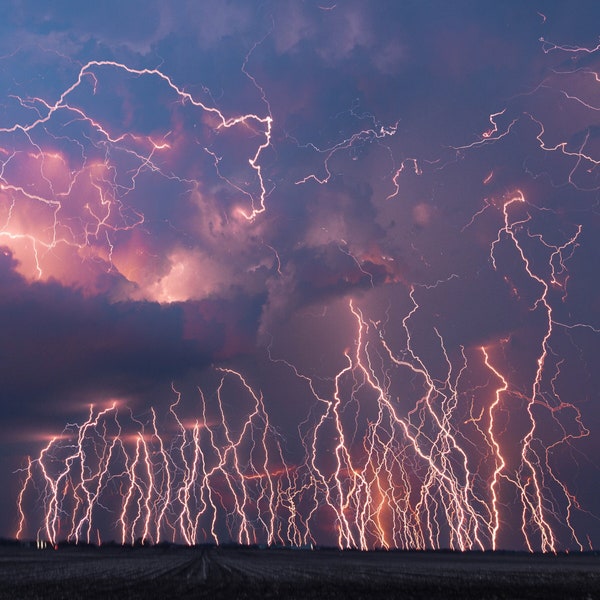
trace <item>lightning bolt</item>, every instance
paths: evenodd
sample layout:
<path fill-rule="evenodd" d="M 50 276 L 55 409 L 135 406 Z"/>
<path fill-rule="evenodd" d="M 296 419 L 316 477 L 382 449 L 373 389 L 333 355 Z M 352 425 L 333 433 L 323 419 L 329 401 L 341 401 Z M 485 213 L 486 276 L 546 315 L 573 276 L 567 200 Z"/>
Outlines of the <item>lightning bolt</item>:
<path fill-rule="evenodd" d="M 37 97 L 29 98 L 13 97 L 32 117 L 0 128 L 0 235 L 18 253 L 24 275 L 33 279 L 56 277 L 63 279 L 77 277 L 77 271 L 67 273 L 59 258 L 67 255 L 77 262 L 89 262 L 90 268 L 129 275 L 120 251 L 116 260 L 115 245 L 123 240 L 123 234 L 148 225 L 137 194 L 138 179 L 151 174 L 179 183 L 191 192 L 202 185 L 195 178 L 173 172 L 171 154 L 178 149 L 177 133 L 173 129 L 149 135 L 113 131 L 94 115 L 94 96 L 106 85 L 105 78 L 125 76 L 132 80 L 147 79 L 172 97 L 173 112 L 187 108 L 199 111 L 201 125 L 205 133 L 204 151 L 212 156 L 217 175 L 250 205 L 247 209 L 239 201 L 237 211 L 244 221 L 253 222 L 266 210 L 266 199 L 271 190 L 263 172 L 262 157 L 271 144 L 273 121 L 264 91 L 247 69 L 249 53 L 241 69 L 258 89 L 267 109 L 264 115 L 252 113 L 227 116 L 219 109 L 193 96 L 160 69 L 137 69 L 116 61 L 91 61 L 81 66 L 72 84 L 62 91 L 54 102 Z M 221 173 L 222 155 L 210 146 L 225 131 L 259 138 L 246 160 L 254 181 L 242 182 Z M 86 204 L 77 203 L 76 198 L 81 195 L 86 197 Z"/>

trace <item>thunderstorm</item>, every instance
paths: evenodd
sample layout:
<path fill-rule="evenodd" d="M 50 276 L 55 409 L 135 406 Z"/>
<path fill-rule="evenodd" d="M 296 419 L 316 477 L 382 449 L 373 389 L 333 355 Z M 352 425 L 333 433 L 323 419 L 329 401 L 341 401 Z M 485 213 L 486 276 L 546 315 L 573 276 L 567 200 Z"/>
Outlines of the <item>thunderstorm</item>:
<path fill-rule="evenodd" d="M 322 6 L 315 2 L 200 2 L 181 9 L 152 1 L 140 23 L 138 2 L 111 4 L 114 10 L 73 8 L 69 13 L 34 2 L 12 3 L 0 37 L 0 211 L 1 427 L 2 535 L 43 543 L 222 544 L 373 549 L 519 550 L 548 552 L 597 550 L 600 543 L 599 468 L 600 435 L 599 380 L 600 58 L 598 7 L 537 9 L 533 3 L 422 3 L 383 1 L 376 5 L 350 0 Z"/>

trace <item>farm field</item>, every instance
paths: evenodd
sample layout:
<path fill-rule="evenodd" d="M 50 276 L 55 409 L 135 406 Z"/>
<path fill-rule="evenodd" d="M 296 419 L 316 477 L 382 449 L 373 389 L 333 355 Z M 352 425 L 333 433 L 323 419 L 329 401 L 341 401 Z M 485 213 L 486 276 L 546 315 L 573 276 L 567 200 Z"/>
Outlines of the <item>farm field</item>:
<path fill-rule="evenodd" d="M 381 598 L 498 599 L 600 599 L 600 556 L 594 554 L 544 555 L 516 553 L 388 552 L 365 552 L 322 549 L 316 550 L 265 549 L 230 547 L 185 548 L 164 546 L 151 548 L 108 546 L 100 547 L 61 547 L 57 550 L 3 545 L 0 549 L 0 599 L 73 598 L 306 598 Z"/>

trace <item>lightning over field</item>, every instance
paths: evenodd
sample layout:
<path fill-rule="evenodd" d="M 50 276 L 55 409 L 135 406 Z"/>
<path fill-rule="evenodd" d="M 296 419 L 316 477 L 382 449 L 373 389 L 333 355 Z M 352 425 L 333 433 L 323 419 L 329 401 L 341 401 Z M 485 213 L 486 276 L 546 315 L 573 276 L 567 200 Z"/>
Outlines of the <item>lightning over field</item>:
<path fill-rule="evenodd" d="M 599 342 L 600 54 L 595 3 L 575 10 L 506 4 L 382 2 L 372 6 L 349 0 L 321 7 L 318 2 L 198 2 L 171 8 L 151 2 L 140 21 L 138 2 L 103 8 L 46 8 L 33 1 L 13 6 L 0 51 L 0 278 L 2 441 L 2 533 L 24 539 L 94 543 L 226 543 L 353 548 L 558 551 L 598 549 L 600 513 L 595 491 L 600 475 Z"/>

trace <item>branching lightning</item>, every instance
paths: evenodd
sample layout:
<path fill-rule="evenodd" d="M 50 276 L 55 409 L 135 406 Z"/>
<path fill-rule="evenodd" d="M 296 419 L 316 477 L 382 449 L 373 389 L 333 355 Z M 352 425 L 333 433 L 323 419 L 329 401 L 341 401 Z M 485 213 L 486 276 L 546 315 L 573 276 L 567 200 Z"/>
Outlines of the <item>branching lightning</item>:
<path fill-rule="evenodd" d="M 553 463 L 553 452 L 589 434 L 575 405 L 561 399 L 557 390 L 562 362 L 552 350 L 555 332 L 551 287 L 563 285 L 566 263 L 577 246 L 580 227 L 560 246 L 553 245 L 528 229 L 534 209 L 518 191 L 497 208 L 502 223 L 489 251 L 491 268 L 502 269 L 501 248 L 505 246 L 518 254 L 528 290 L 516 290 L 532 297 L 529 308 L 544 324 L 530 381 L 525 385 L 509 368 L 509 339 L 498 339 L 480 347 L 449 349 L 439 328 L 433 327 L 438 360 L 421 354 L 412 324 L 421 310 L 419 298 L 457 278 L 409 288 L 409 309 L 396 336 L 389 336 L 385 321 L 372 321 L 352 299 L 348 307 L 355 324 L 354 344 L 343 353 L 343 366 L 326 385 L 304 374 L 286 360 L 270 357 L 300 381 L 314 406 L 297 429 L 304 455 L 301 459 L 285 456 L 285 443 L 271 423 L 264 399 L 237 370 L 219 368 L 220 380 L 209 399 L 201 389 L 199 417 L 188 422 L 179 417 L 181 397 L 178 391 L 167 416 L 172 425 L 160 433 L 154 409 L 147 426 L 129 416 L 127 429 L 117 405 L 91 412 L 83 425 L 69 425 L 60 437 L 52 438 L 36 459 L 29 459 L 19 500 L 19 536 L 32 529 L 25 506 L 32 495 L 40 500 L 42 517 L 34 529 L 38 537 L 54 543 L 62 536 L 74 541 L 91 541 L 107 520 L 120 531 L 121 542 L 174 540 L 192 544 L 205 541 L 304 545 L 332 535 L 340 548 L 452 548 L 460 550 L 502 548 L 503 523 L 519 514 L 521 541 L 527 549 L 555 552 L 564 546 L 583 550 L 584 544 L 574 525 L 575 514 L 583 509 Z M 232 384 L 248 399 L 246 417 L 226 414 L 224 395 Z M 547 263 L 535 264 L 525 247 L 533 241 L 547 253 Z M 549 418 L 556 425 L 549 436 L 539 424 Z M 520 439 L 510 432 L 512 420 L 524 427 Z M 332 530 L 323 531 L 323 523 L 333 522 Z"/>
<path fill-rule="evenodd" d="M 270 189 L 261 165 L 262 155 L 271 143 L 273 120 L 269 110 L 265 116 L 251 113 L 227 116 L 215 106 L 206 104 L 181 87 L 159 69 L 136 69 L 115 61 L 90 61 L 81 67 L 73 83 L 63 91 L 54 103 L 41 98 L 14 98 L 32 117 L 0 128 L 0 240 L 16 248 L 26 276 L 32 279 L 54 277 L 65 278 L 59 259 L 68 250 L 77 262 L 87 261 L 127 277 L 128 268 L 114 259 L 114 244 L 121 234 L 145 226 L 146 220 L 143 208 L 135 198 L 138 182 L 143 175 L 151 174 L 182 183 L 190 192 L 201 185 L 198 180 L 173 168 L 171 154 L 177 151 L 176 133 L 171 129 L 143 135 L 127 131 L 115 133 L 94 114 L 94 97 L 110 83 L 110 77 L 125 77 L 150 80 L 169 95 L 173 113 L 171 127 L 177 127 L 177 107 L 192 109 L 205 137 L 197 141 L 212 158 L 218 176 L 249 202 L 247 207 L 238 206 L 238 212 L 246 220 L 252 222 L 266 209 L 265 201 Z M 258 139 L 247 158 L 247 164 L 253 176 L 242 182 L 220 173 L 222 157 L 211 146 L 226 129 L 246 137 L 249 133 Z M 254 78 L 244 71 L 255 87 L 261 89 Z M 79 195 L 87 198 L 83 203 L 78 200 Z"/>

